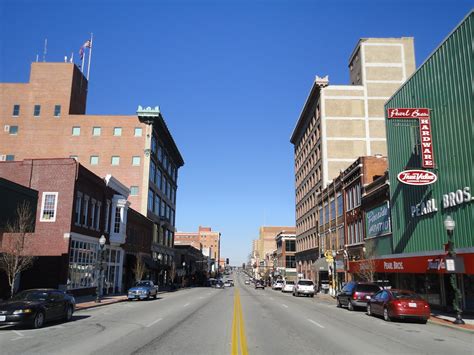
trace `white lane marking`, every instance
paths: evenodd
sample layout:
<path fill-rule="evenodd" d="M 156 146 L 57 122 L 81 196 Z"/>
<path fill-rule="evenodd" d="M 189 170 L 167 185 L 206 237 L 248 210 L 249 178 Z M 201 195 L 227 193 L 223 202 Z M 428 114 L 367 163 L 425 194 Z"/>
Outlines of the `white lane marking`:
<path fill-rule="evenodd" d="M 23 336 L 18 336 L 20 337 L 12 338 L 11 341 L 14 341 L 22 339 L 33 338 L 32 336 L 25 336 L 27 337 Z"/>
<path fill-rule="evenodd" d="M 186 307 L 189 306 L 189 303 L 187 303 L 182 307 Z"/>
<path fill-rule="evenodd" d="M 23 337 L 24 335 L 18 331 L 14 330 L 11 331 L 20 337 Z"/>
<path fill-rule="evenodd" d="M 321 328 L 325 328 L 325 327 L 318 323 L 313 320 L 309 319 L 307 319 L 308 321 Z"/>
<path fill-rule="evenodd" d="M 270 300 L 274 300 L 274 298 L 272 297 L 270 297 Z"/>
<path fill-rule="evenodd" d="M 288 308 L 288 305 L 284 304 L 282 304 L 283 307 Z"/>
<path fill-rule="evenodd" d="M 151 323 L 146 326 L 146 327 L 150 327 L 159 322 L 164 318 L 159 318 L 157 319 Z"/>

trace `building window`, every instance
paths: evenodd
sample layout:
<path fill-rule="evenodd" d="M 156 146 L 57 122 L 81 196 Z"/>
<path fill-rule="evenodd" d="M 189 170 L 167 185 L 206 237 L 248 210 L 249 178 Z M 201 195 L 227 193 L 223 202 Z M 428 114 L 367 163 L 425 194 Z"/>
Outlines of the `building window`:
<path fill-rule="evenodd" d="M 151 140 L 151 149 L 154 155 L 155 153 L 156 155 L 157 143 L 156 138 L 153 136 Z"/>
<path fill-rule="evenodd" d="M 55 105 L 54 110 L 54 115 L 55 117 L 59 117 L 61 113 L 61 105 Z"/>
<path fill-rule="evenodd" d="M 337 196 L 337 217 L 342 216 L 343 212 L 343 200 L 342 195 L 340 192 Z"/>
<path fill-rule="evenodd" d="M 161 217 L 165 217 L 165 203 L 162 199 L 161 204 L 160 215 Z"/>
<path fill-rule="evenodd" d="M 96 220 L 95 229 L 98 231 L 100 228 L 100 222 L 101 208 L 101 204 L 102 204 L 99 200 L 97 203 L 97 207 L 96 212 L 97 210 Z"/>
<path fill-rule="evenodd" d="M 163 158 L 163 149 L 160 145 L 158 148 L 158 158 L 159 162 L 162 162 Z"/>
<path fill-rule="evenodd" d="M 118 166 L 120 162 L 120 157 L 118 156 L 112 156 L 111 159 L 111 165 Z"/>
<path fill-rule="evenodd" d="M 34 105 L 34 115 L 35 117 L 39 117 L 40 115 L 41 110 L 41 106 L 39 105 Z"/>
<path fill-rule="evenodd" d="M 83 227 L 87 227 L 88 226 L 88 222 L 89 200 L 89 196 L 85 195 L 84 198 L 84 208 L 83 221 L 82 225 Z"/>
<path fill-rule="evenodd" d="M 72 128 L 72 135 L 75 136 L 80 136 L 80 128 L 79 126 L 75 126 L 73 127 Z"/>
<path fill-rule="evenodd" d="M 41 222 L 55 222 L 56 218 L 57 202 L 58 197 L 58 193 L 56 192 L 43 192 L 40 219 Z"/>
<path fill-rule="evenodd" d="M 82 207 L 82 196 L 83 196 L 81 192 L 77 192 L 76 198 L 75 211 L 75 225 L 80 225 L 81 221 Z"/>
<path fill-rule="evenodd" d="M 90 226 L 92 229 L 95 228 L 96 209 L 96 201 L 97 200 L 93 199 L 91 201 L 91 222 Z"/>
<path fill-rule="evenodd" d="M 132 159 L 132 165 L 135 166 L 139 166 L 140 164 L 140 157 L 138 156 L 133 156 Z"/>
<path fill-rule="evenodd" d="M 98 243 L 87 242 L 72 239 L 69 254 L 69 271 L 67 289 L 74 289 L 92 287 L 96 281 L 94 271 L 96 267 Z"/>
<path fill-rule="evenodd" d="M 152 159 L 150 162 L 150 166 L 149 179 L 150 181 L 155 182 L 156 166 L 156 165 Z"/>
<path fill-rule="evenodd" d="M 175 223 L 175 212 L 172 208 L 171 210 L 170 222 L 174 227 Z"/>
<path fill-rule="evenodd" d="M 153 212 L 154 209 L 153 208 L 154 197 L 153 190 L 149 189 L 148 196 L 148 210 L 151 212 Z"/>
<path fill-rule="evenodd" d="M 122 134 L 122 128 L 120 127 L 114 127 L 113 134 L 115 136 L 121 136 Z"/>
<path fill-rule="evenodd" d="M 99 161 L 99 157 L 97 156 L 90 156 L 90 165 L 98 165 Z"/>
<path fill-rule="evenodd" d="M 336 216 L 335 210 L 336 212 L 335 207 L 335 201 L 333 198 L 330 202 L 330 219 L 331 221 L 335 219 L 335 214 Z"/>
<path fill-rule="evenodd" d="M 155 193 L 154 210 L 155 215 L 159 216 L 159 212 L 161 201 L 157 193 L 156 195 Z"/>
<path fill-rule="evenodd" d="M 142 128 L 138 127 L 137 126 L 134 130 L 134 136 L 137 137 L 141 137 L 142 135 Z"/>
<path fill-rule="evenodd" d="M 120 232 L 121 216 L 121 209 L 120 207 L 116 207 L 115 211 L 114 228 L 114 233 L 118 233 Z"/>
<path fill-rule="evenodd" d="M 16 117 L 19 116 L 20 112 L 20 105 L 16 104 L 13 107 L 13 111 L 12 115 Z"/>
<path fill-rule="evenodd" d="M 13 155 L 6 155 L 5 160 L 8 161 L 14 161 L 14 157 L 16 156 Z"/>
<path fill-rule="evenodd" d="M 93 127 L 92 131 L 92 135 L 95 136 L 100 136 L 101 134 L 101 127 Z"/>
<path fill-rule="evenodd" d="M 156 181 L 155 179 L 157 186 L 158 184 L 158 186 L 161 191 L 162 185 L 161 187 L 162 173 L 161 171 L 158 167 L 156 170 Z"/>
<path fill-rule="evenodd" d="M 109 232 L 109 224 L 110 208 L 111 202 L 112 201 L 108 200 L 106 202 L 106 213 L 104 217 L 105 217 L 105 224 L 104 228 L 105 232 Z"/>
<path fill-rule="evenodd" d="M 139 187 L 137 186 L 131 186 L 130 189 L 130 195 L 135 196 L 137 196 L 139 192 Z"/>
<path fill-rule="evenodd" d="M 9 134 L 12 135 L 17 135 L 18 133 L 18 126 L 9 126 Z"/>
<path fill-rule="evenodd" d="M 78 156 L 76 155 L 70 155 L 69 158 L 76 159 L 74 160 L 78 161 Z"/>
<path fill-rule="evenodd" d="M 330 222 L 329 221 L 329 205 L 326 203 L 324 206 L 325 224 L 326 223 Z"/>

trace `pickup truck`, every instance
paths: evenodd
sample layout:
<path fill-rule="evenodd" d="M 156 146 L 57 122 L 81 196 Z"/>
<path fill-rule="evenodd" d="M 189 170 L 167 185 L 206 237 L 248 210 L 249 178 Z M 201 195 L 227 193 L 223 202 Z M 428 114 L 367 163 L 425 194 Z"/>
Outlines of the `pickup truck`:
<path fill-rule="evenodd" d="M 136 283 L 134 287 L 130 288 L 128 291 L 128 299 L 130 300 L 137 299 L 141 300 L 145 299 L 149 299 L 152 297 L 156 299 L 157 297 L 158 290 L 158 286 L 154 285 L 153 281 L 148 280 L 144 280 Z"/>

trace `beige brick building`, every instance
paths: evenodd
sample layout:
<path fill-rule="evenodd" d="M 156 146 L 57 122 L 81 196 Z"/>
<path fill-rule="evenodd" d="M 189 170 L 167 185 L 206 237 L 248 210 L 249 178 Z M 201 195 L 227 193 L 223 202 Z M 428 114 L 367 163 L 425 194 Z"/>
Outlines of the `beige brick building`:
<path fill-rule="evenodd" d="M 413 38 L 366 38 L 359 40 L 349 59 L 350 85 L 330 85 L 328 77 L 322 78 L 316 77 L 293 132 L 290 141 L 294 145 L 295 159 L 296 229 L 296 260 L 311 265 L 318 259 L 323 251 L 319 247 L 319 240 L 317 230 L 318 222 L 316 205 L 323 188 L 360 156 L 387 155 L 384 116 L 384 104 L 395 91 L 415 71 L 414 45 Z"/>
<path fill-rule="evenodd" d="M 221 233 L 216 231 L 212 231 L 212 227 L 207 227 L 199 226 L 198 232 L 179 232 L 179 231 L 175 233 L 175 245 L 191 245 L 200 250 L 203 248 L 210 248 L 211 252 L 211 259 L 215 259 L 216 263 L 220 262 L 221 257 L 220 248 L 220 243 Z"/>
<path fill-rule="evenodd" d="M 73 63 L 46 63 L 32 63 L 29 83 L 0 83 L 0 160 L 15 160 L 53 158 L 75 158 L 84 166 L 99 176 L 111 174 L 130 189 L 129 200 L 131 207 L 155 222 L 153 251 L 156 255 L 161 254 L 162 262 L 170 268 L 173 254 L 173 240 L 175 220 L 178 169 L 185 164 L 181 155 L 159 109 L 140 109 L 137 115 L 86 115 L 86 108 L 88 81 Z"/>

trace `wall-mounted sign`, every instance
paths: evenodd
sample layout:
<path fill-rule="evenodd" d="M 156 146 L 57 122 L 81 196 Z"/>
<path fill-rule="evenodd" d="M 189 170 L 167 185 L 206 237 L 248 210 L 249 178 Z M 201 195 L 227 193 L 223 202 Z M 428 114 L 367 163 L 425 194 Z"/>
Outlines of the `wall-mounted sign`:
<path fill-rule="evenodd" d="M 445 209 L 451 209 L 458 206 L 465 204 L 471 203 L 471 201 L 474 201 L 474 196 L 471 194 L 470 187 L 465 187 L 455 191 L 446 193 L 442 195 L 442 202 L 441 206 Z M 430 199 L 424 200 L 418 203 L 411 206 L 411 217 L 413 218 L 423 216 L 429 214 L 438 212 L 438 203 L 435 197 Z"/>
<path fill-rule="evenodd" d="M 380 236 L 385 234 L 390 233 L 390 215 L 388 203 L 384 204 L 369 210 L 366 213 L 366 229 L 368 238 Z"/>
<path fill-rule="evenodd" d="M 434 168 L 434 160 L 432 142 L 431 128 L 430 119 L 430 112 L 428 108 L 395 108 L 393 109 L 388 109 L 387 115 L 389 119 L 417 119 L 419 122 L 419 129 L 421 145 L 422 155 L 422 168 Z"/>
<path fill-rule="evenodd" d="M 397 175 L 397 179 L 401 182 L 405 184 L 418 186 L 421 185 L 427 185 L 432 184 L 437 181 L 437 175 L 429 171 L 421 170 L 407 170 L 401 172 Z"/>

